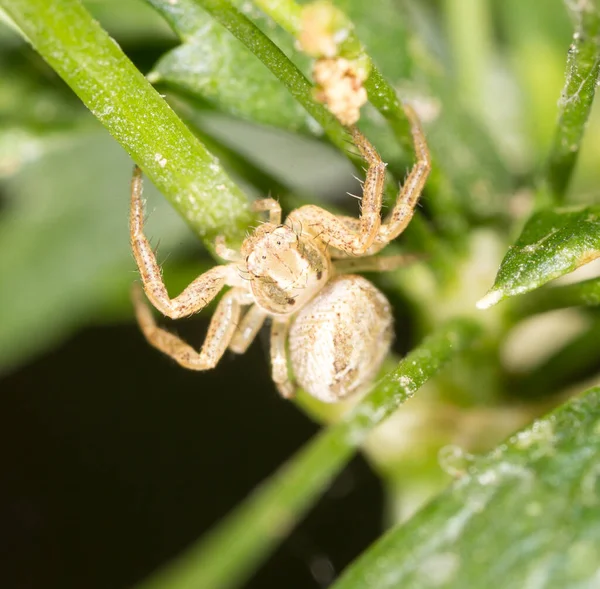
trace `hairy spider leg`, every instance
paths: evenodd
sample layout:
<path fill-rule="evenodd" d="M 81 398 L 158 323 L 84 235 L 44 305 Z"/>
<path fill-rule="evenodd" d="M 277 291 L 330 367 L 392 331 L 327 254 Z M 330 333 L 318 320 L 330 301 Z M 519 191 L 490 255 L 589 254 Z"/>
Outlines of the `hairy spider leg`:
<path fill-rule="evenodd" d="M 280 204 L 276 200 L 272 198 L 267 198 L 263 199 L 257 200 L 252 203 L 252 210 L 257 212 L 269 211 L 269 223 L 276 225 L 280 225 L 282 218 L 282 212 Z"/>
<path fill-rule="evenodd" d="M 166 316 L 175 319 L 191 315 L 203 309 L 218 293 L 226 285 L 237 286 L 239 282 L 235 265 L 226 265 L 216 266 L 199 276 L 177 296 L 171 300 L 163 281 L 161 270 L 153 250 L 143 231 L 144 208 L 141 197 L 142 193 L 142 174 L 140 168 L 135 165 L 131 187 L 130 238 L 133 254 L 138 267 L 146 295 L 152 304 Z"/>
<path fill-rule="evenodd" d="M 331 247 L 341 252 L 339 258 L 345 255 L 358 256 L 374 254 L 398 236 L 406 227 L 410 221 L 431 168 L 430 157 L 425 138 L 418 119 L 411 107 L 405 106 L 405 111 L 410 122 L 417 160 L 407 177 L 399 193 L 393 209 L 382 224 L 381 219 L 382 198 L 385 174 L 385 165 L 371 143 L 356 129 L 352 128 L 352 136 L 358 148 L 368 164 L 367 174 L 364 184 L 361 212 L 358 219 L 342 216 L 337 216 L 317 206 L 309 205 L 300 208 L 290 214 L 289 219 L 293 222 L 299 222 L 309 232 Z"/>
<path fill-rule="evenodd" d="M 297 389 L 289 377 L 287 352 L 286 347 L 290 325 L 290 316 L 285 317 L 274 317 L 271 328 L 271 340 L 270 351 L 272 370 L 272 378 L 281 396 L 288 399 L 293 397 Z"/>
<path fill-rule="evenodd" d="M 355 258 L 345 258 L 334 261 L 334 267 L 337 274 L 350 274 L 358 272 L 383 272 L 390 271 L 414 262 L 420 257 L 412 254 L 400 254 L 389 256 L 370 256 Z"/>
<path fill-rule="evenodd" d="M 229 345 L 238 325 L 242 306 L 252 304 L 254 300 L 249 293 L 240 288 L 234 288 L 225 293 L 219 302 L 210 323 L 206 338 L 199 352 L 176 335 L 157 325 L 150 307 L 145 303 L 141 287 L 136 282 L 132 293 L 136 317 L 142 331 L 148 342 L 154 347 L 172 358 L 183 367 L 194 370 L 207 370 L 215 367 Z"/>
<path fill-rule="evenodd" d="M 252 342 L 255 338 L 262 326 L 268 314 L 257 305 L 253 305 L 246 313 L 239 324 L 233 336 L 229 345 L 229 349 L 235 353 L 240 354 L 245 353 Z"/>

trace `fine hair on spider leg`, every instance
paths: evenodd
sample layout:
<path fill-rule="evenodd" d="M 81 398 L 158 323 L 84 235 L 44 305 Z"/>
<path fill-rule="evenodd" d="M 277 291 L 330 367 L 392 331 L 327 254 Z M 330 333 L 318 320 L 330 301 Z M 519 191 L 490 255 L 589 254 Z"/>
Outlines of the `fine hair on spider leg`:
<path fill-rule="evenodd" d="M 130 233 L 131 245 L 146 297 L 140 288 L 133 288 L 133 302 L 138 322 L 148 342 L 186 367 L 197 371 L 214 368 L 227 348 L 239 354 L 245 352 L 267 318 L 271 321 L 270 348 L 273 381 L 283 398 L 292 397 L 298 385 L 324 402 L 334 402 L 368 388 L 389 350 L 393 332 L 391 308 L 386 298 L 370 281 L 353 273 L 360 271 L 388 271 L 414 260 L 409 256 L 374 256 L 404 230 L 412 217 L 430 169 L 429 156 L 424 136 L 414 111 L 407 106 L 417 159 L 399 190 L 395 204 L 382 221 L 384 183 L 386 166 L 368 139 L 355 128 L 349 129 L 354 147 L 367 164 L 358 217 L 339 216 L 315 205 L 306 205 L 292 211 L 283 222 L 279 203 L 271 198 L 255 201 L 251 208 L 266 215 L 266 219 L 247 233 L 239 251 L 229 248 L 223 238 L 216 238 L 215 249 L 229 263 L 213 267 L 196 278 L 176 297 L 169 296 L 155 253 L 144 233 L 144 213 L 141 172 L 135 168 L 131 188 Z M 223 288 L 228 288 L 218 304 L 205 339 L 199 351 L 157 325 L 145 298 L 164 315 L 176 319 L 201 311 Z M 293 366 L 293 374 L 288 373 L 288 365 Z"/>

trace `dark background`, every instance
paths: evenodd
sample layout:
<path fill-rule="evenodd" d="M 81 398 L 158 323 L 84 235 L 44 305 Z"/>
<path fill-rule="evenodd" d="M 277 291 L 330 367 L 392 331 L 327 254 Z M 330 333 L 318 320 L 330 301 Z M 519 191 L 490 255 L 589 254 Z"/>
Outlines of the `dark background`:
<path fill-rule="evenodd" d="M 0 586 L 4 589 L 127 588 L 188 546 L 224 516 L 319 430 L 294 404 L 279 398 L 271 381 L 263 342 L 257 341 L 244 356 L 226 355 L 216 370 L 201 375 L 182 369 L 149 347 L 133 324 L 88 328 L 53 351 L 1 380 L 2 407 L 0 415 L 0 456 L 2 464 L 0 495 Z M 382 532 L 382 492 L 378 481 L 360 456 L 352 461 L 326 494 L 246 586 L 254 589 L 275 587 L 322 588 Z M 204 318 L 178 323 L 178 332 L 199 343 L 206 328 Z"/>

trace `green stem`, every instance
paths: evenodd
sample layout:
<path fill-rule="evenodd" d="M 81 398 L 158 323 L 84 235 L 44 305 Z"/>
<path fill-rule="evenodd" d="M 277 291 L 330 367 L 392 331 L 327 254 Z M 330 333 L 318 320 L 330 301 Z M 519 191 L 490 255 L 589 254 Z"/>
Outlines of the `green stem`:
<path fill-rule="evenodd" d="M 348 153 L 348 132 L 326 108 L 312 97 L 312 85 L 302 73 L 272 41 L 262 31 L 227 0 L 194 0 L 208 13 L 239 40 L 259 59 L 263 62 L 313 118 L 318 122 L 331 142 L 344 153 Z M 357 162 L 360 158 L 354 158 Z"/>
<path fill-rule="evenodd" d="M 565 4 L 575 23 L 575 31 L 567 59 L 566 81 L 559 102 L 559 113 L 557 125 L 538 196 L 538 205 L 562 203 L 565 199 L 567 189 L 575 167 L 586 125 L 591 109 L 600 74 L 600 13 L 592 0 L 577 2 L 565 0 Z"/>
<path fill-rule="evenodd" d="M 410 128 L 410 123 L 394 88 L 385 78 L 367 54 L 365 48 L 352 30 L 344 43 L 352 47 L 359 47 L 359 54 L 370 60 L 370 74 L 364 84 L 370 102 L 386 120 L 397 142 L 405 153 L 408 159 L 413 159 L 415 155 Z M 433 167 L 429 182 L 430 187 L 436 187 L 432 192 L 432 207 L 440 226 L 450 236 L 458 240 L 464 235 L 466 224 L 458 205 L 458 201 L 450 187 L 451 183 L 438 164 L 433 153 Z M 296 39 L 300 36 L 302 29 L 302 7 L 293 0 L 253 0 L 254 4 Z M 427 251 L 433 255 L 437 255 L 434 239 L 430 238 L 431 246 Z M 429 228 L 421 222 L 420 233 L 429 232 Z"/>
<path fill-rule="evenodd" d="M 455 319 L 429 337 L 380 381 L 376 388 L 340 421 L 323 432 L 226 519 L 219 527 L 164 570 L 140 585 L 136 589 L 198 589 L 203 588 L 218 589 L 235 586 L 248 576 L 290 530 L 315 499 L 332 480 L 374 427 L 386 419 L 402 404 L 413 396 L 419 388 L 460 352 L 471 345 L 480 332 L 479 327 L 470 320 Z"/>
<path fill-rule="evenodd" d="M 370 103 L 378 110 L 389 124 L 397 142 L 401 146 L 408 158 L 414 158 L 414 148 L 410 128 L 410 123 L 406 115 L 398 98 L 395 90 L 387 81 L 376 66 L 372 63 L 370 75 L 364 84 L 368 97 Z"/>
<path fill-rule="evenodd" d="M 226 174 L 220 165 L 176 115 L 113 41 L 84 8 L 79 0 L 0 0 L 0 5 L 23 31 L 33 46 L 66 82 L 100 121 L 120 143 L 199 235 L 210 241 L 220 232 L 233 239 L 241 237 L 252 220 L 246 197 Z M 124 186 L 124 199 L 128 189 Z"/>
<path fill-rule="evenodd" d="M 410 124 L 394 89 L 385 79 L 376 66 L 371 61 L 371 68 L 369 77 L 364 84 L 370 102 L 386 119 L 395 136 L 398 143 L 405 151 L 408 157 L 414 157 L 414 148 L 412 142 L 410 130 Z M 302 21 L 302 7 L 293 0 L 253 0 L 254 4 L 270 17 L 285 30 L 297 39 L 301 33 Z M 361 47 L 359 53 L 366 56 L 366 52 L 352 31 L 344 44 Z"/>
<path fill-rule="evenodd" d="M 348 132 L 324 106 L 314 100 L 312 93 L 312 86 L 302 73 L 272 41 L 253 23 L 240 12 L 227 0 L 193 0 L 228 30 L 262 61 L 284 85 L 313 118 L 321 125 L 330 141 L 348 157 L 357 169 L 362 172 L 365 160 L 348 150 Z M 420 234 L 428 236 L 420 243 L 426 248 L 425 252 L 433 257 L 439 258 L 442 253 L 442 247 L 418 212 L 412 220 L 412 225 L 418 225 Z M 387 91 L 381 90 L 382 96 L 378 98 L 379 104 L 386 107 L 388 116 L 394 119 L 402 118 L 407 121 L 405 114 L 391 87 L 385 82 Z M 389 176 L 386 180 L 386 195 L 389 200 L 395 200 L 398 188 L 396 184 Z M 169 11 L 164 2 L 148 0 L 163 13 Z M 410 131 L 406 126 L 406 134 L 402 136 L 402 143 L 412 145 Z M 285 21 L 290 25 L 294 22 L 293 18 Z M 397 124 L 396 129 L 400 134 L 400 128 Z M 394 100 L 390 98 L 393 92 Z M 282 7 L 281 12 L 286 12 Z"/>

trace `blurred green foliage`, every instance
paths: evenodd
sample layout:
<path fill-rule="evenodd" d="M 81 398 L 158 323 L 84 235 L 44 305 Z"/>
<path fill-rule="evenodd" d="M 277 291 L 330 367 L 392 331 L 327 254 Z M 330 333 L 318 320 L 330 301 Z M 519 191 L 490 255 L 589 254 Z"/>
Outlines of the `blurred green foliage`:
<path fill-rule="evenodd" d="M 414 104 L 424 122 L 435 165 L 419 212 L 404 238 L 405 247 L 426 256 L 412 267 L 375 279 L 414 320 L 411 359 L 433 358 L 432 370 L 401 364 L 374 393 L 305 451 L 311 460 L 294 459 L 294 501 L 282 473 L 216 533 L 217 542 L 188 561 L 196 572 L 215 549 L 223 559 L 209 589 L 237 583 L 275 543 L 273 528 L 284 511 L 290 526 L 365 436 L 343 445 L 335 431 L 373 428 L 389 416 L 388 401 L 408 398 L 452 356 L 454 362 L 367 440 L 365 451 L 384 477 L 395 500 L 419 505 L 458 475 L 452 488 L 369 550 L 336 585 L 342 588 L 434 585 L 440 587 L 493 584 L 593 587 L 598 578 L 600 467 L 597 445 L 600 419 L 597 388 L 527 428 L 485 458 L 440 470 L 437 452 L 458 440 L 467 452 L 489 450 L 535 416 L 596 381 L 600 366 L 597 266 L 583 266 L 575 284 L 539 288 L 599 256 L 600 110 L 593 102 L 600 66 L 600 16 L 595 0 L 546 0 L 542 11 L 537 0 L 337 0 L 354 26 L 353 34 L 374 64 L 360 126 L 389 162 L 388 198 L 411 165 L 405 121 L 396 96 Z M 287 209 L 307 200 L 355 214 L 343 192 L 355 189 L 345 131 L 312 96 L 309 59 L 296 48 L 298 5 L 291 1 L 185 0 L 90 0 L 83 4 L 117 42 L 115 47 L 75 0 L 55 2 L 65 21 L 50 22 L 50 12 L 41 0 L 0 0 L 7 26 L 0 28 L 0 368 L 5 373 L 41 354 L 85 324 L 130 319 L 128 288 L 134 276 L 127 231 L 128 188 L 131 160 L 106 131 L 102 122 L 155 182 L 195 232 L 209 240 L 218 229 L 237 235 L 252 222 L 245 197 L 276 191 Z M 159 240 L 169 286 L 174 292 L 213 262 L 194 234 L 147 181 L 148 233 Z M 532 317 L 566 329 L 569 319 L 544 312 L 572 306 L 582 327 L 563 339 L 544 338 L 526 328 Z M 320 421 L 337 421 L 340 411 L 301 396 L 299 404 Z M 93 117 L 65 84 L 14 31 L 15 23 L 97 116 Z M 95 33 L 77 50 L 60 28 L 77 25 Z M 479 324 L 470 337 L 448 336 L 448 319 L 460 326 Z M 108 59 L 82 71 L 70 66 L 75 56 Z M 166 95 L 175 115 L 130 64 L 125 55 Z M 176 568 L 156 586 L 181 586 L 186 577 Z M 402 429 L 408 422 L 420 425 L 409 437 Z M 222 546 L 240 541 L 230 559 Z M 454 359 L 453 342 L 463 353 Z"/>

